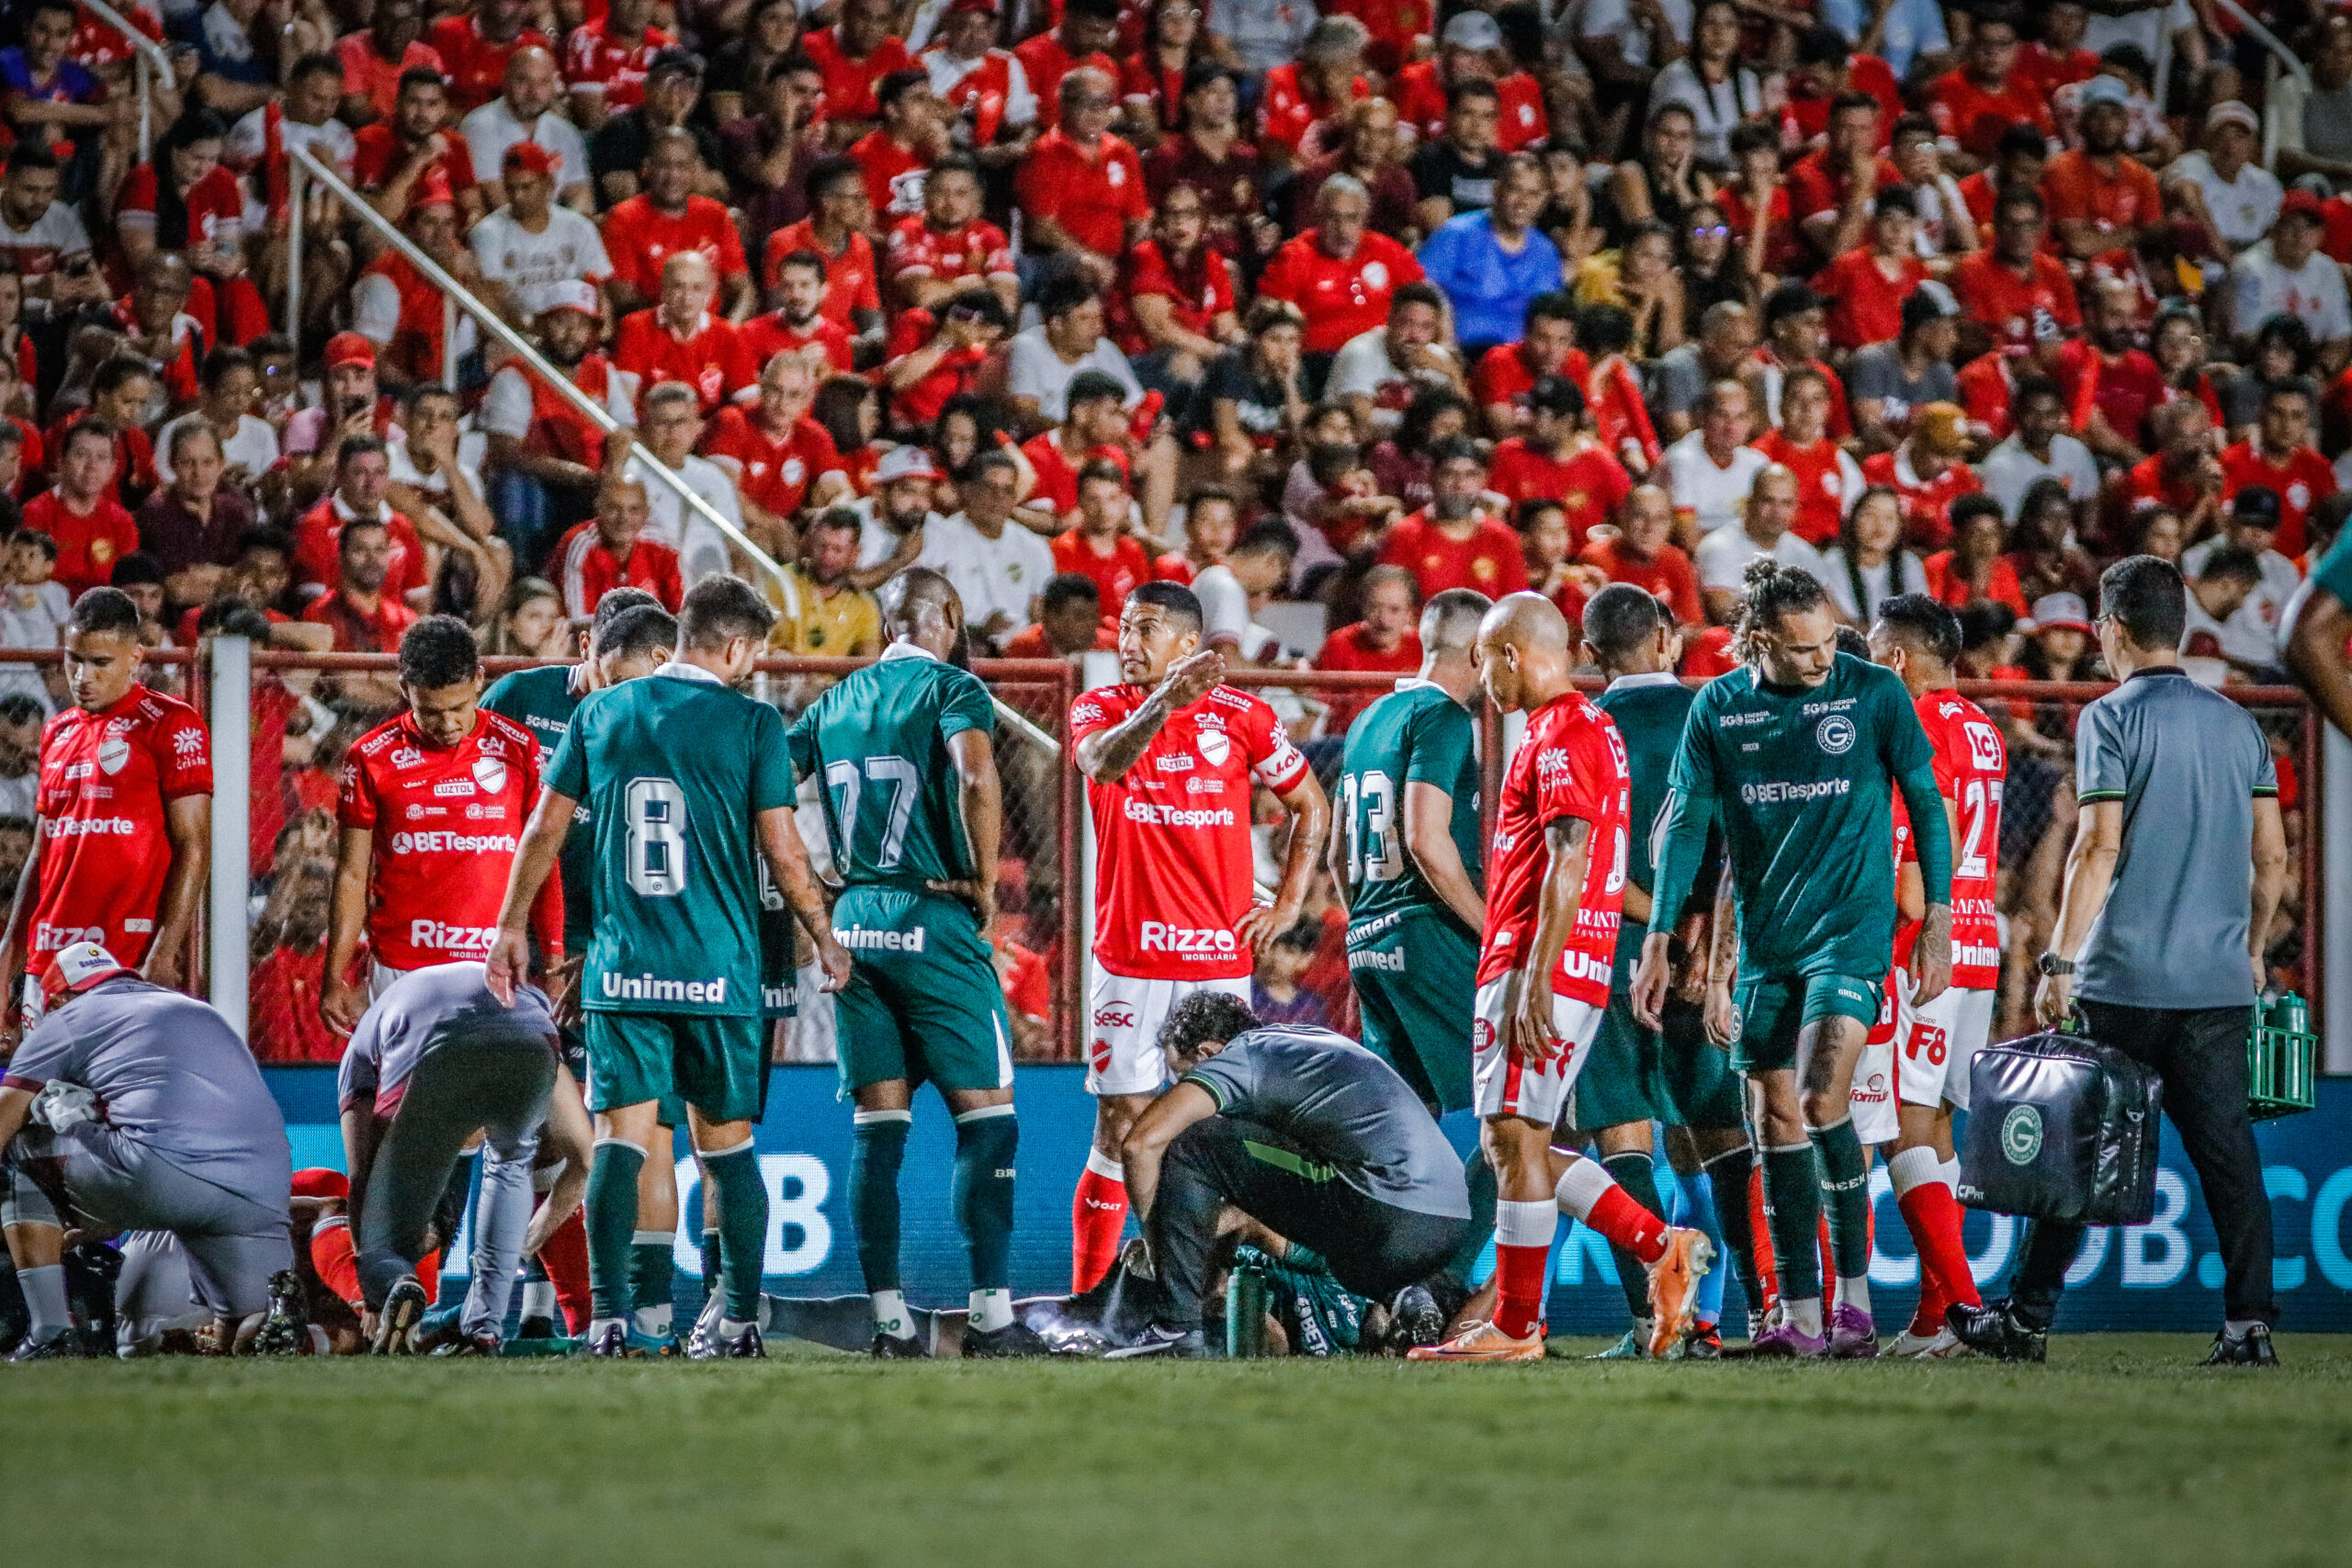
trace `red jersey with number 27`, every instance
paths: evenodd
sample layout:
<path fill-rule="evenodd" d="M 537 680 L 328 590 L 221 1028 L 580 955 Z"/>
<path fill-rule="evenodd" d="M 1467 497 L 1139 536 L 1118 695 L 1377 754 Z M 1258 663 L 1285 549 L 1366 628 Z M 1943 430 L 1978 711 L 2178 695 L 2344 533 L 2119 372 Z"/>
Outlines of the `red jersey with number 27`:
<path fill-rule="evenodd" d="M 151 942 L 172 854 L 165 821 L 165 803 L 213 791 L 208 736 L 194 707 L 135 683 L 119 702 L 99 713 L 69 706 L 48 722 L 40 746 L 39 813 L 44 833 L 27 972 L 37 977 L 46 973 L 59 950 L 82 941 L 98 942 L 125 965 L 140 965 Z"/>
<path fill-rule="evenodd" d="M 1237 978 L 1252 973 L 1252 952 L 1235 929 L 1253 906 L 1250 800 L 1253 781 L 1280 795 L 1295 787 L 1310 769 L 1270 706 L 1255 695 L 1223 685 L 1172 715 L 1118 783 L 1087 784 L 1097 844 L 1095 960 L 1112 973 L 1133 978 L 1199 980 Z M 1083 694 L 1070 708 L 1070 743 L 1122 723 L 1148 699 L 1152 688 L 1122 684 Z"/>
<path fill-rule="evenodd" d="M 351 747 L 343 773 L 337 816 L 342 828 L 373 830 L 373 847 L 367 931 L 376 961 L 399 971 L 486 956 L 526 818 L 538 795 L 538 744 L 526 728 L 498 715 L 481 709 L 474 731 L 453 748 L 429 742 L 407 711 L 378 727 Z"/>
<path fill-rule="evenodd" d="M 1998 984 L 2001 955 L 1996 912 L 1996 886 L 2001 806 L 2006 771 L 2006 749 L 1997 728 L 1976 705 L 1951 690 L 1925 693 L 1915 702 L 1915 710 L 1934 750 L 1934 769 L 1939 795 L 1954 805 L 1959 835 L 1952 846 L 1952 987 L 1966 989 L 1990 989 Z"/>
<path fill-rule="evenodd" d="M 1519 967 L 1537 929 L 1540 894 L 1551 864 L 1546 829 L 1566 818 L 1589 822 L 1587 873 L 1580 890 L 1577 919 L 1552 979 L 1555 997 L 1606 1007 L 1608 1001 L 1626 880 L 1630 774 L 1624 743 L 1611 718 L 1573 690 L 1530 715 L 1524 738 L 1507 765 L 1494 832 L 1487 919 L 1476 980 L 1482 986 Z"/>

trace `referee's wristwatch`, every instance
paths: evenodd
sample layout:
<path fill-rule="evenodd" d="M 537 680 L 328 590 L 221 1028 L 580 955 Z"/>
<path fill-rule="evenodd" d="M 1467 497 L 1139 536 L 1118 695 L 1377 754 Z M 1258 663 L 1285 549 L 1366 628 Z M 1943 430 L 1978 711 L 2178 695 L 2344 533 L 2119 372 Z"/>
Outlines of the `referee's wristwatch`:
<path fill-rule="evenodd" d="M 2061 957 L 2052 952 L 2044 952 L 2038 957 L 2038 971 L 2044 976 L 2071 976 L 2075 971 L 2075 964 L 2071 960 Z"/>

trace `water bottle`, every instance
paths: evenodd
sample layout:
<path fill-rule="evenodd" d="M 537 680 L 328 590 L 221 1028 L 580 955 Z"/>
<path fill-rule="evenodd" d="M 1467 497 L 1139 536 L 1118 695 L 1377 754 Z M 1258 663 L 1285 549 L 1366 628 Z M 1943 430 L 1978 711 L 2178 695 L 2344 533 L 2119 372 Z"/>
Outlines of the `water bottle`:
<path fill-rule="evenodd" d="M 1226 1299 L 1227 1356 L 1234 1359 L 1261 1358 L 1266 1354 L 1264 1279 L 1258 1269 L 1237 1262 L 1229 1273 Z"/>

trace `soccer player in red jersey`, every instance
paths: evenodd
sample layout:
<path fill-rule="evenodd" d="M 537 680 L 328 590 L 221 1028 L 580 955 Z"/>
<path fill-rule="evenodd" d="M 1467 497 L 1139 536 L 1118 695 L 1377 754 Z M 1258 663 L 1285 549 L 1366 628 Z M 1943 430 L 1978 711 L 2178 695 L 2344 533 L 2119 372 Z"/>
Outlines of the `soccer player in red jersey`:
<path fill-rule="evenodd" d="M 487 956 L 523 825 L 538 798 L 539 763 L 537 741 L 523 726 L 477 706 L 485 681 L 473 635 L 461 620 L 436 615 L 416 622 L 401 640 L 399 682 L 408 707 L 354 742 L 345 764 L 337 813 L 340 831 L 320 1011 L 331 1029 L 348 1034 L 370 1001 L 412 969 Z M 538 930 L 544 951 L 560 956 L 563 950 L 560 896 L 540 901 Z M 364 935 L 372 961 L 364 988 L 349 977 Z"/>
<path fill-rule="evenodd" d="M 1425 599 L 1452 588 L 1469 588 L 1494 597 L 1527 589 L 1528 580 L 1522 545 L 1513 528 L 1481 509 L 1479 499 L 1487 491 L 1487 470 L 1474 444 L 1465 436 L 1454 436 L 1432 445 L 1432 505 L 1404 519 L 1391 529 L 1379 553 L 1382 563 L 1402 566 L 1413 573 Z"/>
<path fill-rule="evenodd" d="M 114 428 L 95 415 L 75 423 L 66 434 L 59 457 L 56 487 L 27 502 L 22 511 L 22 527 L 48 535 L 58 546 L 54 576 L 71 596 L 107 582 L 114 562 L 139 549 L 138 531 L 133 518 L 110 491 L 117 457 Z"/>
<path fill-rule="evenodd" d="M 2047 209 L 2037 191 L 2006 189 L 1994 203 L 1992 247 L 1960 259 L 1950 276 L 1950 288 L 1966 313 L 1988 330 L 1996 346 L 2031 351 L 2078 332 L 2083 324 L 2074 285 L 2064 265 L 2043 248 Z"/>
<path fill-rule="evenodd" d="M 662 268 L 660 303 L 622 318 L 613 359 L 615 367 L 637 376 L 641 393 L 664 381 L 680 381 L 695 389 L 701 412 L 707 416 L 732 390 L 752 384 L 757 375 L 743 349 L 734 324 L 710 311 L 718 281 L 715 268 L 697 250 L 672 254 Z"/>
<path fill-rule="evenodd" d="M 548 571 L 562 593 L 568 616 L 576 621 L 590 617 L 605 594 L 616 588 L 630 587 L 651 592 L 666 610 L 675 613 L 684 594 L 678 553 L 668 546 L 641 537 L 650 513 L 644 484 L 637 480 L 607 479 L 598 492 L 595 516 L 568 530 L 550 555 Z"/>
<path fill-rule="evenodd" d="M 998 293 L 1010 315 L 1018 313 L 1019 282 L 1008 240 L 1002 231 L 980 217 L 982 195 L 978 164 L 967 155 L 954 152 L 933 162 L 922 188 L 922 212 L 899 218 L 889 231 L 884 265 L 896 299 L 909 307 L 926 309 L 982 281 Z"/>
<path fill-rule="evenodd" d="M 613 269 L 609 283 L 616 310 L 625 312 L 650 305 L 661 291 L 662 273 L 671 256 L 697 253 L 715 269 L 724 291 L 724 314 L 738 321 L 751 311 L 756 298 L 739 232 L 723 202 L 692 193 L 701 163 L 693 133 L 678 128 L 655 131 L 644 166 L 642 191 L 615 206 L 603 219 L 603 238 Z"/>
<path fill-rule="evenodd" d="M 1959 1169 L 1952 1141 L 1952 1111 L 1968 1108 L 1972 1061 L 1989 1039 L 2000 976 L 2002 945 L 1996 910 L 2000 819 L 2007 753 L 1997 725 L 1955 689 L 1954 664 L 1962 645 L 1962 627 L 1953 611 L 1926 596 L 1905 593 L 1883 602 L 1869 637 L 1871 658 L 1901 677 L 1934 751 L 1933 765 L 1953 850 L 1951 987 L 1916 1008 L 1900 932 L 1897 963 L 1890 979 L 1897 1002 L 1895 1083 L 1900 1132 L 1887 1165 L 1899 1206 L 1916 1244 L 1921 1272 L 1919 1304 L 1911 1325 L 1889 1348 L 1892 1355 L 1939 1359 L 1962 1352 L 1943 1318 L 1946 1306 L 1978 1304 L 1954 1193 Z"/>
<path fill-rule="evenodd" d="M 1325 181 L 1316 195 L 1317 227 L 1286 242 L 1269 264 L 1260 280 L 1260 294 L 1296 304 L 1306 319 L 1306 351 L 1316 355 L 1336 354 L 1351 338 L 1386 323 L 1392 294 L 1398 286 L 1423 280 L 1424 271 L 1411 252 L 1388 235 L 1366 231 L 1372 197 L 1364 184 L 1351 175 L 1338 173 Z"/>
<path fill-rule="evenodd" d="M 1533 1361 L 1543 1359 L 1546 1265 L 1560 1213 L 1568 1213 L 1639 1258 L 1648 1272 L 1652 1357 L 1680 1341 L 1713 1249 L 1698 1231 L 1671 1227 L 1624 1192 L 1601 1163 L 1551 1146 L 1609 1002 L 1617 933 L 1627 888 L 1629 761 L 1616 726 L 1576 689 L 1570 626 L 1555 606 L 1536 593 L 1515 593 L 1497 604 L 1481 625 L 1476 656 L 1481 684 L 1499 710 L 1527 714 L 1527 733 L 1507 765 L 1496 821 L 1474 1012 L 1474 1101 L 1497 1182 L 1495 1312 L 1441 1345 L 1408 1351 L 1414 1360 Z"/>
<path fill-rule="evenodd" d="M 704 455 L 731 474 L 750 521 L 772 537 L 782 538 L 804 505 L 820 508 L 853 499 L 847 475 L 831 434 L 808 415 L 816 391 L 816 378 L 807 358 L 788 352 L 773 355 L 761 371 L 756 402 L 748 408 L 736 403 L 721 409 L 704 445 Z"/>
<path fill-rule="evenodd" d="M 2220 457 L 2224 504 L 2249 486 L 2273 489 L 2279 500 L 2279 526 L 2271 548 L 2292 561 L 2303 556 L 2306 546 L 2306 522 L 2312 509 L 2338 489 L 2334 468 L 2311 444 L 2313 421 L 2313 396 L 2311 383 L 2292 378 L 2271 381 L 2264 392 L 2259 425 L 2253 435 L 2224 449 Z"/>
<path fill-rule="evenodd" d="M 0 954 L 0 1039 L 12 1047 L 23 1024 L 38 1017 L 42 986 L 59 951 L 79 942 L 96 942 L 159 986 L 177 986 L 183 978 L 182 950 L 207 880 L 212 783 L 207 732 L 194 708 L 138 682 L 144 653 L 138 609 L 119 590 L 100 587 L 82 595 L 64 631 L 64 674 L 72 705 L 48 722 L 40 744 L 38 812 L 31 849 L 22 869 Z"/>
<path fill-rule="evenodd" d="M 1117 638 L 1124 684 L 1088 692 L 1074 702 L 1069 722 L 1075 763 L 1085 777 L 1098 846 L 1094 975 L 1088 999 L 1088 1090 L 1098 1098 L 1094 1141 L 1073 1201 L 1073 1292 L 1094 1286 L 1115 1261 L 1128 1205 L 1119 1152 L 1128 1129 L 1167 1081 L 1156 1040 L 1163 1019 L 1182 998 L 1208 989 L 1248 999 L 1254 953 L 1295 925 L 1329 828 L 1329 804 L 1309 766 L 1269 706 L 1257 696 L 1224 685 L 1224 657 L 1203 647 L 1203 611 L 1193 591 L 1170 582 L 1148 582 L 1125 597 Z M 1250 800 L 1254 786 L 1271 790 L 1289 815 L 1284 871 L 1271 907 L 1253 902 Z"/>
<path fill-rule="evenodd" d="M 1596 527 L 1612 522 L 1633 486 L 1622 464 L 1585 429 L 1586 400 L 1579 387 L 1564 376 L 1548 376 L 1532 386 L 1524 401 L 1533 421 L 1528 434 L 1504 439 L 1494 450 L 1487 480 L 1488 489 L 1506 497 L 1514 506 L 1541 497 L 1559 502 L 1569 527 L 1568 555 L 1579 553 Z"/>

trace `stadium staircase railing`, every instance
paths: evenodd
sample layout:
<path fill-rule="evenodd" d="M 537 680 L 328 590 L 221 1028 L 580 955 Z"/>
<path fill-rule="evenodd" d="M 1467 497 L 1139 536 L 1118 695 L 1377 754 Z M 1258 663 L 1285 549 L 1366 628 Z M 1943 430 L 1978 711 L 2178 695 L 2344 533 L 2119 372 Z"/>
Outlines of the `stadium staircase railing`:
<path fill-rule="evenodd" d="M 153 138 L 153 90 L 156 73 L 160 72 L 164 80 L 176 83 L 176 72 L 169 54 L 153 39 L 131 24 L 123 15 L 103 0 L 81 0 L 85 11 L 122 36 L 131 45 L 135 88 L 139 107 L 138 157 L 142 164 L 150 160 Z"/>

